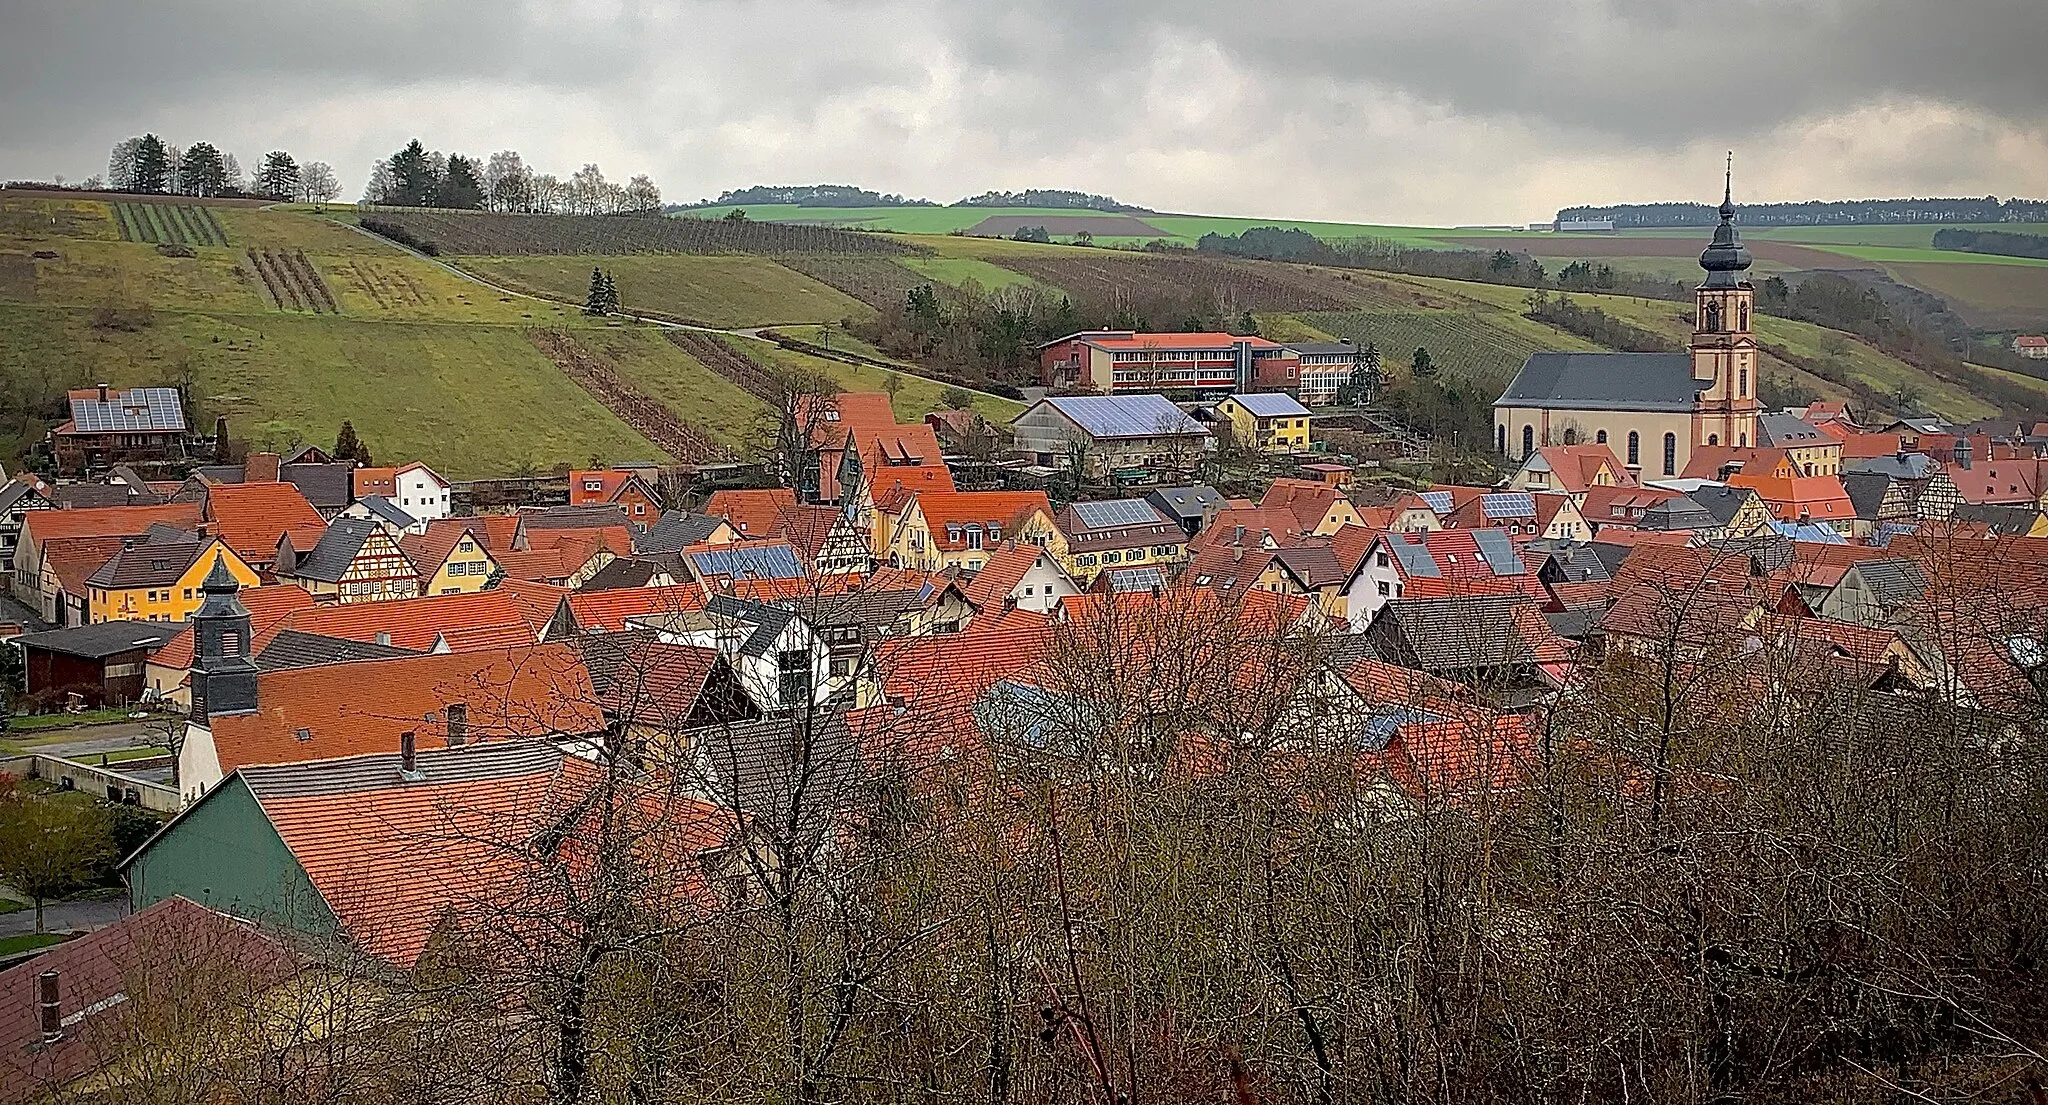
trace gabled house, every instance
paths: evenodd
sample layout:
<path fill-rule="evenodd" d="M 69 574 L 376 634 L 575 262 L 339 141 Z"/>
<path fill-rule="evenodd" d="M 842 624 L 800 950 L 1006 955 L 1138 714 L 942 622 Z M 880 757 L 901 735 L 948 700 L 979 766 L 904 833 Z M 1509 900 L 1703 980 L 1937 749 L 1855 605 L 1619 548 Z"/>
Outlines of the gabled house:
<path fill-rule="evenodd" d="M 277 579 L 298 584 L 321 601 L 346 603 L 381 601 L 417 597 L 420 593 L 420 573 L 399 543 L 383 527 L 364 519 L 335 519 L 304 552 L 299 551 L 289 533 L 279 541 L 273 560 Z"/>
<path fill-rule="evenodd" d="M 1261 453 L 1284 454 L 1306 452 L 1309 447 L 1310 411 L 1288 393 L 1276 392 L 1230 394 L 1217 404 L 1216 412 L 1228 422 L 1234 440 Z"/>
<path fill-rule="evenodd" d="M 664 511 L 652 526 L 634 535 L 634 554 L 641 556 L 654 556 L 677 553 L 690 546 L 727 544 L 738 539 L 738 533 L 725 519 L 709 512 L 700 514 L 671 509 Z"/>
<path fill-rule="evenodd" d="M 49 496 L 50 486 L 31 474 L 24 476 L 19 476 L 0 487 L 0 570 L 4 570 L 11 581 L 14 570 L 14 557 L 20 540 L 22 523 L 27 511 L 51 509 L 54 505 Z"/>
<path fill-rule="evenodd" d="M 1181 526 L 1189 536 L 1197 536 L 1228 504 L 1214 488 L 1204 485 L 1192 485 L 1180 487 L 1165 487 L 1153 491 L 1145 498 L 1163 515 Z"/>
<path fill-rule="evenodd" d="M 1504 532 L 1490 529 L 1446 530 L 1417 534 L 1387 533 L 1377 536 L 1344 586 L 1344 615 L 1354 627 L 1364 627 L 1384 604 L 1394 599 L 1474 595 L 1537 594 L 1541 588 Z"/>
<path fill-rule="evenodd" d="M 223 563 L 230 574 L 246 588 L 258 585 L 260 575 L 220 540 L 157 525 L 139 541 L 123 548 L 86 580 L 89 621 L 182 621 L 200 605 L 199 588 L 217 560 Z"/>
<path fill-rule="evenodd" d="M 1516 540 L 1540 539 L 1582 541 L 1591 539 L 1592 529 L 1570 497 L 1564 494 L 1505 491 L 1463 487 L 1438 488 L 1433 492 L 1448 492 L 1452 497 L 1452 508 L 1441 516 L 1442 529 L 1500 529 Z"/>
<path fill-rule="evenodd" d="M 1842 470 L 1843 441 L 1833 433 L 1792 415 L 1780 413 L 1762 413 L 1757 416 L 1757 442 L 1759 446 L 1783 449 L 1801 476 L 1839 475 Z"/>
<path fill-rule="evenodd" d="M 1056 525 L 1050 502 L 1044 492 L 927 492 L 912 496 L 896 528 L 890 561 L 895 566 L 923 571 L 976 570 L 987 560 L 988 552 L 1007 539 L 1051 549 L 1057 557 L 1065 552 L 1066 539 Z"/>
<path fill-rule="evenodd" d="M 825 704 L 835 691 L 829 645 L 794 611 L 765 603 L 712 595 L 701 608 L 632 618 L 628 623 L 653 630 L 663 641 L 716 651 L 731 664 L 747 694 L 765 713 Z"/>
<path fill-rule="evenodd" d="M 395 537 L 426 533 L 428 524 L 425 520 L 417 519 L 384 496 L 373 495 L 353 502 L 338 513 L 337 517 L 361 519 L 375 522 L 383 526 Z"/>
<path fill-rule="evenodd" d="M 1065 540 L 1061 564 L 1077 585 L 1085 589 L 1100 570 L 1135 566 L 1176 567 L 1187 560 L 1187 533 L 1174 521 L 1161 514 L 1150 500 L 1128 499 L 1099 502 L 1073 502 L 1060 511 L 1055 521 Z"/>
<path fill-rule="evenodd" d="M 643 739 L 668 741 L 687 738 L 688 732 L 709 726 L 758 720 L 763 712 L 748 695 L 729 659 L 716 650 L 666 642 L 650 629 L 579 637 L 576 642 L 590 673 L 595 693 L 608 721 Z"/>
<path fill-rule="evenodd" d="M 1050 551 L 1040 546 L 1007 541 L 994 550 L 963 587 L 966 599 L 978 611 L 1009 607 L 1040 613 L 1050 613 L 1064 599 L 1080 594 L 1082 590 Z"/>
<path fill-rule="evenodd" d="M 1573 497 L 1575 503 L 1583 503 L 1586 494 L 1594 487 L 1632 487 L 1637 485 L 1637 477 L 1620 460 L 1606 442 L 1602 441 L 1595 444 L 1538 446 L 1523 462 L 1521 466 L 1510 478 L 1505 490 L 1562 493 Z"/>
<path fill-rule="evenodd" d="M 1701 540 L 1714 541 L 1757 537 L 1771 532 L 1772 515 L 1769 507 L 1753 488 L 1704 483 L 1685 493 L 1686 498 L 1713 518 L 1713 526 L 1697 529 L 1697 535 Z"/>
<path fill-rule="evenodd" d="M 1926 574 L 1915 560 L 1902 557 L 1886 557 L 1862 560 L 1850 565 L 1837 582 L 1820 600 L 1815 613 L 1824 618 L 1863 626 L 1889 628 L 1903 625 L 1910 608 L 1921 601 L 1928 589 Z"/>
<path fill-rule="evenodd" d="M 1378 659 L 1473 687 L 1504 706 L 1526 706 L 1549 695 L 1567 679 L 1578 649 L 1551 629 L 1538 604 L 1525 595 L 1475 595 L 1393 600 L 1381 607 L 1362 631 Z"/>
<path fill-rule="evenodd" d="M 176 388 L 150 387 L 117 390 L 102 382 L 93 388 L 70 390 L 67 395 L 68 419 L 48 431 L 47 439 L 60 472 L 78 474 L 102 471 L 119 464 L 170 464 L 185 459 L 189 432 L 180 392 Z"/>
<path fill-rule="evenodd" d="M 1366 524 L 1356 508 L 1338 487 L 1319 481 L 1282 478 L 1273 481 L 1258 504 L 1263 509 L 1279 509 L 1294 515 L 1301 532 L 1324 537 L 1342 526 L 1361 526 Z"/>
<path fill-rule="evenodd" d="M 597 469 L 593 470 L 572 470 L 568 476 L 570 506 L 617 505 L 631 522 L 644 526 L 651 524 L 660 517 L 662 507 L 658 492 L 635 470 Z"/>
<path fill-rule="evenodd" d="M 481 538 L 461 518 L 449 518 L 430 523 L 425 534 L 400 536 L 398 544 L 417 574 L 420 595 L 442 595 L 475 592 L 485 589 L 501 569 Z"/>
<path fill-rule="evenodd" d="M 429 521 L 449 516 L 452 512 L 450 483 L 424 464 L 414 462 L 402 466 L 362 468 L 354 469 L 352 480 L 354 497 L 358 500 L 372 496 L 383 496 L 416 520 Z"/>

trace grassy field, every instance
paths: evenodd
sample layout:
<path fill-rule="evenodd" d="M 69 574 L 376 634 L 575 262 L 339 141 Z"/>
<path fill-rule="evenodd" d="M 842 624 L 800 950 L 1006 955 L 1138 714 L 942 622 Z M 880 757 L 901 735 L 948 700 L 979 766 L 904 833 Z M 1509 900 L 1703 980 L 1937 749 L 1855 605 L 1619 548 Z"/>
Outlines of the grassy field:
<path fill-rule="evenodd" d="M 836 381 L 844 391 L 885 392 L 892 377 L 899 382 L 899 388 L 892 398 L 892 406 L 900 422 L 921 422 L 926 414 L 947 407 L 940 398 L 948 385 L 928 378 L 876 367 L 855 365 L 787 350 L 764 341 L 730 338 L 727 343 L 743 354 L 765 365 L 820 373 Z M 996 423 L 1006 423 L 1024 410 L 1024 404 L 991 395 L 976 393 L 971 407 Z"/>
<path fill-rule="evenodd" d="M 964 256 L 941 256 L 925 258 L 907 258 L 898 263 L 939 283 L 960 286 L 972 281 L 989 290 L 1015 286 L 1031 286 L 1036 284 L 1030 277 L 981 258 Z"/>
<path fill-rule="evenodd" d="M 649 325 L 584 331 L 576 335 L 580 344 L 609 361 L 626 381 L 727 446 L 743 450 L 752 443 L 761 422 L 768 414 L 768 407 L 753 396 L 710 370 Z"/>
<path fill-rule="evenodd" d="M 587 296 L 592 268 L 601 267 L 612 273 L 625 310 L 641 310 L 711 326 L 730 327 L 782 323 L 821 322 L 871 315 L 869 308 L 835 289 L 763 257 L 732 255 L 621 255 L 613 256 L 529 256 L 502 258 L 464 257 L 460 266 L 510 288 L 578 303 Z"/>
<path fill-rule="evenodd" d="M 771 204 L 743 205 L 750 218 L 761 221 L 811 222 L 921 235 L 946 235 L 966 230 L 990 218 L 1043 218 L 1048 220 L 1096 217 L 1107 219 L 1121 217 L 1113 213 L 1059 208 L 927 207 L 825 208 Z M 1160 234 L 1149 236 L 1191 245 L 1205 233 L 1235 234 L 1251 228 L 1273 226 L 1298 229 L 1329 239 L 1379 237 L 1432 245 L 1436 236 L 1449 232 L 1445 229 L 1280 218 L 1134 213 L 1128 215 L 1159 229 Z M 735 209 L 731 205 L 690 211 L 695 217 L 718 218 Z M 1101 240 L 1141 242 L 1150 238 L 1140 235 L 1108 235 Z"/>

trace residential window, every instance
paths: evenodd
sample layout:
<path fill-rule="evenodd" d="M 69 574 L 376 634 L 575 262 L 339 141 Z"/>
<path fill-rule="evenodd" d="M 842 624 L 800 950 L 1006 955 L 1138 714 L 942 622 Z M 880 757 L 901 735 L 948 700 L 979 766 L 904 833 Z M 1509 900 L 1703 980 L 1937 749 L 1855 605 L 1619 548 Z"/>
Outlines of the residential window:
<path fill-rule="evenodd" d="M 1377 593 L 1384 598 L 1391 595 L 1391 586 L 1389 582 L 1385 581 L 1381 581 L 1377 583 Z"/>
<path fill-rule="evenodd" d="M 804 651 L 786 651 L 778 654 L 778 698 L 784 707 L 802 706 L 810 700 L 812 673 L 809 653 Z"/>

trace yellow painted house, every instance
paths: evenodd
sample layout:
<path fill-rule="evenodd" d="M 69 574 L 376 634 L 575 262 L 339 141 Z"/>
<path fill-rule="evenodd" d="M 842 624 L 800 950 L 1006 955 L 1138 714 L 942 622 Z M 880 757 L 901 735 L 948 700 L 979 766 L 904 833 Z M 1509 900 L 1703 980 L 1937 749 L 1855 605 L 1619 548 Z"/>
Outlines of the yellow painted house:
<path fill-rule="evenodd" d="M 1284 391 L 1230 395 L 1217 405 L 1216 411 L 1228 419 L 1235 442 L 1251 445 L 1261 452 L 1283 454 L 1309 451 L 1310 411 Z"/>
<path fill-rule="evenodd" d="M 904 506 L 891 536 L 890 557 L 895 566 L 924 571 L 940 571 L 950 568 L 978 571 L 993 550 L 1007 539 L 1046 548 L 1064 563 L 1067 553 L 1067 539 L 1057 526 L 1049 499 L 1043 492 L 984 491 L 980 492 L 919 492 Z"/>
<path fill-rule="evenodd" d="M 398 542 L 420 576 L 420 594 L 424 596 L 473 593 L 485 589 L 491 579 L 500 574 L 500 565 L 487 549 L 482 539 L 468 527 L 457 528 L 436 526 L 425 535 L 407 535 Z"/>
<path fill-rule="evenodd" d="M 245 588 L 254 588 L 262 582 L 259 574 L 217 537 L 194 540 L 189 534 L 153 535 L 123 549 L 87 580 L 88 619 L 93 623 L 123 620 L 181 622 L 197 609 L 203 597 L 198 588 L 217 560 L 223 562 L 231 575 Z"/>

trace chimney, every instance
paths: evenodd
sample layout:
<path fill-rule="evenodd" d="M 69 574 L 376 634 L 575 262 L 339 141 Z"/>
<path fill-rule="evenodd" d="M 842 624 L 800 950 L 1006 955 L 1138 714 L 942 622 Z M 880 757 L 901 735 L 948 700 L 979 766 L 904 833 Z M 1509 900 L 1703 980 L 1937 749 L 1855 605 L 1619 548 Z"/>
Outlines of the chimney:
<path fill-rule="evenodd" d="M 59 996 L 59 972 L 55 969 L 42 971 L 37 977 L 37 1011 L 42 1040 L 45 1044 L 54 1042 L 62 1036 L 62 1023 Z"/>
<path fill-rule="evenodd" d="M 448 706 L 446 712 L 446 734 L 448 748 L 460 747 L 466 742 L 467 724 L 468 719 L 466 703 L 455 703 Z"/>
<path fill-rule="evenodd" d="M 417 769 L 416 732 L 407 731 L 401 734 L 400 746 L 401 765 L 401 778 L 408 780 L 418 779 L 420 775 Z"/>
<path fill-rule="evenodd" d="M 100 403 L 107 403 L 110 399 L 110 389 L 108 383 L 99 383 L 96 385 L 97 391 L 97 398 Z"/>
<path fill-rule="evenodd" d="M 251 453 L 246 457 L 245 465 L 244 482 L 250 484 L 279 482 L 281 478 L 281 458 L 276 453 Z"/>

